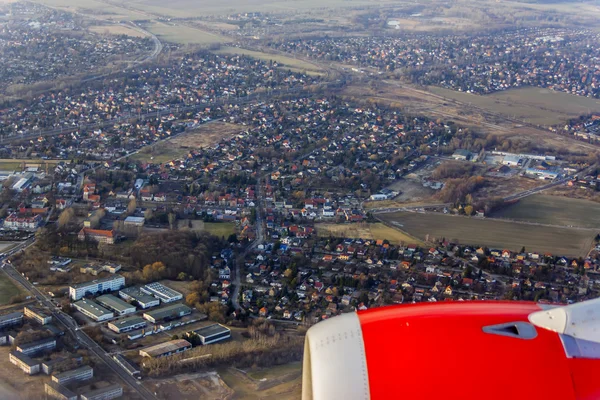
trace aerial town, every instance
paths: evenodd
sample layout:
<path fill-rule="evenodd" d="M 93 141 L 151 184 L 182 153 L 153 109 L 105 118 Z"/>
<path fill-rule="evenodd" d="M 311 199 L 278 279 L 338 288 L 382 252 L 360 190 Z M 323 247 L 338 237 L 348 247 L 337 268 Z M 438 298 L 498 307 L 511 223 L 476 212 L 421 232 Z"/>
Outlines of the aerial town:
<path fill-rule="evenodd" d="M 204 15 L 151 7 L 144 11 L 124 2 L 97 2 L 103 9 L 42 0 L 0 3 L 0 307 L 0 357 L 8 361 L 0 374 L 0 399 L 38 398 L 79 400 L 191 398 L 300 398 L 304 338 L 309 327 L 342 314 L 399 304 L 501 300 L 566 305 L 600 297 L 600 51 L 596 26 L 584 27 L 532 8 L 510 21 L 477 9 L 499 25 L 493 32 L 469 25 L 445 6 L 428 11 L 400 5 L 352 7 L 348 20 L 337 16 L 334 6 L 323 8 L 321 17 L 304 8 L 291 13 L 216 8 Z M 431 30 L 436 21 L 448 30 Z"/>

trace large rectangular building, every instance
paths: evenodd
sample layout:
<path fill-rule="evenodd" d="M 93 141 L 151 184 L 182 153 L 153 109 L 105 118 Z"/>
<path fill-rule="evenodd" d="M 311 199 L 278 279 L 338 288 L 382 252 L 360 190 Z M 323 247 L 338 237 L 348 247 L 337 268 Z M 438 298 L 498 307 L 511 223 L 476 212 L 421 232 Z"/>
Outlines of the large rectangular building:
<path fill-rule="evenodd" d="M 136 307 L 114 296 L 109 294 L 110 295 L 103 295 L 96 298 L 97 302 L 107 308 L 115 312 L 115 314 L 120 316 L 128 314 L 135 313 Z"/>
<path fill-rule="evenodd" d="M 61 385 L 57 384 L 54 382 L 45 383 L 45 393 L 49 398 L 59 400 L 77 400 L 78 396 L 74 393 L 68 389 Z"/>
<path fill-rule="evenodd" d="M 143 317 L 150 322 L 155 323 L 162 321 L 175 319 L 191 314 L 191 308 L 183 304 L 178 303 L 147 312 L 143 314 Z"/>
<path fill-rule="evenodd" d="M 93 368 L 87 365 L 75 369 L 52 375 L 52 381 L 60 385 L 64 385 L 70 382 L 77 381 L 82 381 L 87 380 L 93 378 Z"/>
<path fill-rule="evenodd" d="M 202 344 L 206 345 L 218 342 L 227 339 L 231 338 L 231 330 L 219 324 L 214 324 L 212 325 L 195 330 L 193 333 L 199 336 Z"/>
<path fill-rule="evenodd" d="M 192 345 L 187 340 L 181 339 L 176 339 L 140 350 L 139 353 L 142 357 L 158 358 L 167 356 L 182 352 L 191 349 Z"/>
<path fill-rule="evenodd" d="M 3 328 L 20 324 L 23 320 L 23 313 L 21 312 L 15 312 L 0 316 L 0 328 Z"/>
<path fill-rule="evenodd" d="M 114 276 L 74 285 L 69 287 L 69 294 L 72 300 L 79 300 L 88 294 L 92 294 L 118 290 L 125 286 L 125 280 L 123 276 L 119 275 Z"/>
<path fill-rule="evenodd" d="M 148 294 L 153 296 L 159 299 L 164 303 L 169 303 L 177 301 L 183 299 L 183 294 L 165 286 L 158 282 L 154 282 L 146 285 L 141 288 L 141 291 Z"/>
<path fill-rule="evenodd" d="M 103 388 L 97 389 L 84 393 L 80 395 L 81 400 L 109 400 L 123 396 L 123 387 L 117 384 L 113 384 Z"/>
<path fill-rule="evenodd" d="M 119 292 L 119 296 L 123 299 L 127 301 L 135 302 L 140 308 L 145 309 L 156 306 L 160 305 L 160 300 L 146 293 L 142 292 L 140 287 L 134 287 L 136 286 L 122 289 Z"/>
<path fill-rule="evenodd" d="M 88 317 L 98 322 L 103 321 L 110 319 L 114 317 L 114 313 L 109 310 L 90 300 L 84 299 L 72 304 L 76 309 Z"/>
<path fill-rule="evenodd" d="M 117 333 L 122 333 L 129 332 L 133 330 L 144 328 L 147 324 L 147 322 L 144 318 L 137 316 L 134 316 L 126 318 L 110 322 L 108 325 L 108 328 Z"/>
<path fill-rule="evenodd" d="M 52 321 L 52 316 L 47 314 L 46 312 L 38 308 L 29 306 L 24 306 L 24 315 L 29 318 L 33 319 L 42 325 L 46 325 Z"/>
<path fill-rule="evenodd" d="M 40 363 L 34 360 L 27 355 L 16 351 L 11 351 L 9 354 L 9 361 L 13 364 L 19 367 L 24 373 L 31 375 L 39 373 L 40 369 Z"/>
<path fill-rule="evenodd" d="M 30 356 L 34 354 L 49 350 L 55 349 L 57 343 L 55 338 L 46 338 L 48 339 L 43 339 L 36 341 L 24 344 L 18 345 L 16 348 L 17 352 Z"/>

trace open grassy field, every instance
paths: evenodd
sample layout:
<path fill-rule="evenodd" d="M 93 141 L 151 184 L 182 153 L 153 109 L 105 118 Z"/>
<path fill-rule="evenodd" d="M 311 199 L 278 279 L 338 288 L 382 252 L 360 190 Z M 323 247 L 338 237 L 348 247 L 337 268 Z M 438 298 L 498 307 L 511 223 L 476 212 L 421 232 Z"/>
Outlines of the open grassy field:
<path fill-rule="evenodd" d="M 449 99 L 452 99 L 478 107 L 494 113 L 498 113 L 510 118 L 516 118 L 525 122 L 542 125 L 555 125 L 563 123 L 568 119 L 595 111 L 600 111 L 600 100 L 573 95 L 540 88 L 532 87 L 513 89 L 484 96 L 465 93 L 437 87 L 428 87 L 431 92 Z"/>
<path fill-rule="evenodd" d="M 164 163 L 176 159 L 185 157 L 191 150 L 198 150 L 202 148 L 213 146 L 223 139 L 227 139 L 243 131 L 244 127 L 240 125 L 232 124 L 218 121 L 215 121 L 202 125 L 196 129 L 188 131 L 172 139 L 166 140 L 156 144 L 145 147 L 131 157 L 142 162 Z"/>
<path fill-rule="evenodd" d="M 97 26 L 92 26 L 87 29 L 92 32 L 100 34 L 121 35 L 125 35 L 133 37 L 147 37 L 143 33 L 132 28 L 122 25 L 95 25 Z"/>
<path fill-rule="evenodd" d="M 424 238 L 429 234 L 431 238 L 443 238 L 463 244 L 482 246 L 505 248 L 518 252 L 523 246 L 529 251 L 534 251 L 574 257 L 585 256 L 591 248 L 595 233 L 591 231 L 572 228 L 551 228 L 505 221 L 480 219 L 439 214 L 405 213 L 381 214 L 382 219 L 398 223 L 407 232 L 419 238 Z"/>
<path fill-rule="evenodd" d="M 299 399 L 301 396 L 301 363 L 293 363 L 291 364 L 265 369 L 255 372 L 249 371 L 248 375 L 233 369 L 222 369 L 218 370 L 220 376 L 223 381 L 234 393 L 231 399 L 237 399 L 286 400 Z"/>
<path fill-rule="evenodd" d="M 136 10 L 129 9 L 112 4 L 109 4 L 100 0 L 35 0 L 34 2 L 42 4 L 47 6 L 61 9 L 66 11 L 92 15 L 98 19 L 107 19 L 116 21 L 125 20 L 136 20 L 143 19 L 144 14 Z"/>
<path fill-rule="evenodd" d="M 498 218 L 504 218 L 545 224 L 571 226 L 589 228 L 598 228 L 600 232 L 600 203 L 586 200 L 555 196 L 543 195 L 534 195 L 521 200 L 517 203 L 496 212 L 491 216 Z"/>
<path fill-rule="evenodd" d="M 327 0 L 326 2 L 317 0 L 304 0 L 300 1 L 288 0 L 223 0 L 219 1 L 209 0 L 173 0 L 166 2 L 159 0 L 136 0 L 128 3 L 131 7 L 153 13 L 179 18 L 186 18 L 211 15 L 221 15 L 234 13 L 253 12 L 299 12 L 325 8 L 346 8 L 369 5 L 391 4 L 395 0 Z"/>
<path fill-rule="evenodd" d="M 375 239 L 388 240 L 394 244 L 406 243 L 409 244 L 422 244 L 422 241 L 397 229 L 391 228 L 382 223 L 345 224 L 320 223 L 315 226 L 317 231 L 318 236 L 325 237 L 331 236 L 348 238 Z"/>
<path fill-rule="evenodd" d="M 251 56 L 251 57 L 266 61 L 273 61 L 278 63 L 280 67 L 297 72 L 301 72 L 305 71 L 309 74 L 323 75 L 325 73 L 316 65 L 305 61 L 282 55 L 261 52 L 235 47 L 224 47 L 214 52 L 221 54 L 238 54 Z"/>
<path fill-rule="evenodd" d="M 206 222 L 199 220 L 178 220 L 178 229 L 183 230 L 187 229 L 191 229 L 197 231 L 205 231 L 215 236 L 229 238 L 227 237 L 236 232 L 236 228 L 235 223 L 231 222 Z M 189 226 L 191 221 L 191 227 Z"/>
<path fill-rule="evenodd" d="M 20 295 L 21 291 L 3 272 L 0 276 L 0 305 L 8 304 L 12 296 Z"/>
<path fill-rule="evenodd" d="M 144 28 L 154 34 L 162 40 L 169 42 L 181 44 L 209 45 L 214 44 L 226 43 L 229 39 L 219 35 L 182 25 L 169 25 L 164 23 L 154 22 L 143 26 Z"/>

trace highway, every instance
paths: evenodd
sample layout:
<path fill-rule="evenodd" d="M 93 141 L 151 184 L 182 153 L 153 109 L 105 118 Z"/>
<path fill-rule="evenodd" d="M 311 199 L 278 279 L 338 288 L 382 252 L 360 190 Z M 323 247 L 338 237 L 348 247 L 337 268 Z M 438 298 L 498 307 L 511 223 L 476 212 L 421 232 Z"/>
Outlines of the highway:
<path fill-rule="evenodd" d="M 51 300 L 51 299 L 39 290 L 16 270 L 10 263 L 5 262 L 6 258 L 34 244 L 35 240 L 31 239 L 22 243 L 11 250 L 4 256 L 0 260 L 4 272 L 12 279 L 21 285 L 35 297 L 39 303 L 50 310 L 55 321 L 64 327 L 77 341 L 81 346 L 88 349 L 101 360 L 118 376 L 142 398 L 148 400 L 152 400 L 157 399 L 152 392 L 142 385 L 140 381 L 134 378 L 125 371 L 122 367 L 118 365 L 102 347 L 91 339 L 86 333 L 79 328 L 77 322 L 70 316 L 59 309 Z"/>

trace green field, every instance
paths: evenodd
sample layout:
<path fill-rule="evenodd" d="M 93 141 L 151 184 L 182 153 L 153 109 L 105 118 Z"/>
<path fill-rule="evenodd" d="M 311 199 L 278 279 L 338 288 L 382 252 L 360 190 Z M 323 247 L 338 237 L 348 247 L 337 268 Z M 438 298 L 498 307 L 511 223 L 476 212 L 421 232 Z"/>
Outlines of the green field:
<path fill-rule="evenodd" d="M 387 240 L 394 244 L 401 244 L 401 243 L 422 245 L 423 244 L 420 240 L 405 233 L 397 229 L 389 227 L 382 223 L 347 224 L 320 223 L 315 225 L 318 236 L 323 237 L 328 237 L 332 236 L 337 237 L 359 239 Z"/>
<path fill-rule="evenodd" d="M 206 231 L 215 236 L 229 238 L 227 237 L 236 232 L 235 223 L 229 222 L 224 222 L 208 223 L 208 222 L 204 224 L 203 230 Z"/>
<path fill-rule="evenodd" d="M 440 214 L 405 213 L 381 214 L 382 219 L 400 224 L 402 229 L 416 237 L 424 239 L 426 235 L 430 235 L 430 239 L 434 238 L 439 239 L 444 238 L 454 242 L 476 246 L 483 246 L 503 248 L 518 252 L 523 246 L 529 251 L 534 251 L 572 257 L 586 256 L 592 245 L 595 235 L 594 231 L 571 228 L 554 228 L 504 221 L 464 217 Z"/>
<path fill-rule="evenodd" d="M 154 34 L 162 40 L 173 43 L 186 44 L 207 45 L 223 43 L 230 40 L 222 36 L 208 32 L 186 26 L 178 25 L 169 25 L 157 22 L 145 25 L 144 28 Z"/>
<path fill-rule="evenodd" d="M 519 202 L 493 213 L 493 217 L 498 218 L 502 218 L 539 223 L 544 224 L 570 226 L 589 228 L 598 228 L 600 231 L 600 203 L 587 200 L 569 198 L 565 197 L 545 195 L 534 195 L 521 200 Z"/>
<path fill-rule="evenodd" d="M 0 276 L 0 305 L 4 305 L 9 303 L 11 298 L 21 293 L 20 289 L 12 282 L 8 276 L 3 273 Z"/>
<path fill-rule="evenodd" d="M 532 87 L 513 89 L 484 96 L 472 94 L 431 86 L 427 89 L 433 93 L 447 98 L 452 99 L 481 108 L 489 112 L 500 114 L 510 118 L 515 118 L 530 123 L 542 125 L 555 125 L 564 123 L 566 120 L 596 111 L 600 111 L 600 100 L 558 92 L 547 89 Z"/>
<path fill-rule="evenodd" d="M 224 47 L 214 52 L 218 54 L 234 54 L 247 55 L 260 60 L 277 62 L 282 68 L 289 69 L 295 72 L 305 72 L 309 74 L 319 75 L 323 75 L 323 71 L 317 66 L 311 63 L 305 61 L 282 55 L 266 53 L 235 47 Z"/>

